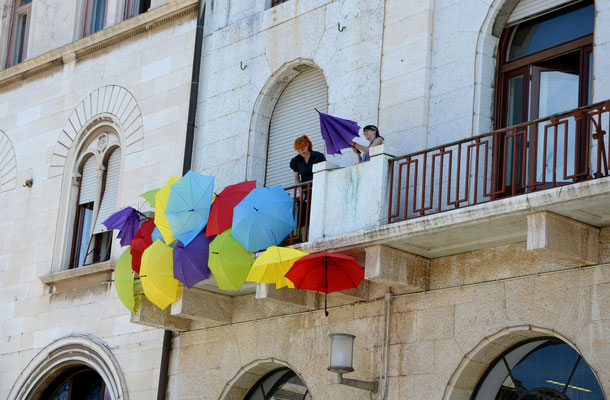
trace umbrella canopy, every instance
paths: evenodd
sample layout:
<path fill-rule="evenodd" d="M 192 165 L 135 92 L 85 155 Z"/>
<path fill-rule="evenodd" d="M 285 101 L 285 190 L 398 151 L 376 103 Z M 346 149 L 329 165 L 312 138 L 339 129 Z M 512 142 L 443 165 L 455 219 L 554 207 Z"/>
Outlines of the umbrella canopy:
<path fill-rule="evenodd" d="M 149 191 L 148 191 L 140 195 L 140 197 L 144 198 L 153 208 L 157 206 L 156 205 L 155 197 L 157 193 L 160 189 L 154 189 Z"/>
<path fill-rule="evenodd" d="M 210 277 L 210 269 L 208 268 L 209 248 L 210 243 L 216 236 L 207 237 L 205 230 L 203 230 L 186 246 L 180 241 L 178 241 L 173 253 L 174 277 L 189 288 L 201 281 Z"/>
<path fill-rule="evenodd" d="M 284 286 L 294 288 L 294 284 L 283 276 L 290 270 L 295 261 L 309 254 L 296 249 L 275 246 L 271 246 L 255 260 L 246 279 L 252 282 L 274 284 L 278 289 Z"/>
<path fill-rule="evenodd" d="M 202 175 L 189 170 L 182 178 L 171 186 L 168 201 L 165 210 L 165 214 L 171 228 L 172 235 L 187 246 L 199 233 L 206 226 L 211 207 L 214 182 L 214 177 Z"/>
<path fill-rule="evenodd" d="M 253 261 L 253 253 L 248 251 L 238 242 L 231 236 L 231 229 L 229 229 L 218 236 L 210 243 L 209 267 L 217 283 L 218 287 L 222 290 L 239 290 L 245 281 Z"/>
<path fill-rule="evenodd" d="M 118 239 L 119 237 L 121 246 L 129 245 L 132 240 L 135 236 L 140 226 L 140 213 L 132 207 L 127 207 L 113 214 L 102 223 L 108 230 L 112 230 L 116 229 L 119 230 Z"/>
<path fill-rule="evenodd" d="M 155 227 L 151 235 L 151 238 L 152 242 L 159 240 L 165 243 L 165 241 L 158 228 L 156 227 Z"/>
<path fill-rule="evenodd" d="M 360 127 L 355 121 L 340 118 L 319 112 L 321 134 L 325 142 L 327 154 L 340 154 L 340 149 L 350 148 L 350 143 L 358 134 Z"/>
<path fill-rule="evenodd" d="M 282 187 L 278 186 L 253 189 L 234 209 L 232 235 L 249 251 L 256 251 L 266 249 L 270 246 L 277 245 L 292 231 L 296 228 L 295 218 L 292 213 L 293 200 Z"/>
<path fill-rule="evenodd" d="M 155 230 L 155 226 L 154 221 L 151 219 L 143 222 L 135 236 L 130 245 L 130 252 L 132 256 L 131 264 L 133 269 L 136 273 L 140 273 L 141 260 L 143 252 L 153 243 L 151 236 L 152 232 Z"/>
<path fill-rule="evenodd" d="M 351 257 L 345 255 L 322 252 L 305 256 L 294 263 L 292 267 L 285 276 L 294 283 L 297 288 L 321 292 L 326 294 L 351 288 L 356 288 L 364 278 L 364 270 L 356 260 Z M 326 309 L 326 295 L 325 298 L 325 312 L 328 316 Z"/>
<path fill-rule="evenodd" d="M 132 313 L 135 312 L 134 282 L 134 278 L 131 263 L 132 258 L 129 247 L 120 256 L 116 264 L 114 274 L 114 280 L 117 293 L 120 300 Z"/>
<path fill-rule="evenodd" d="M 145 296 L 162 310 L 173 302 L 177 300 L 179 282 L 174 278 L 173 271 L 173 249 L 160 241 L 156 241 L 145 250 L 142 256 L 142 261 L 140 278 Z"/>
<path fill-rule="evenodd" d="M 167 206 L 171 188 L 171 186 L 179 180 L 179 177 L 171 177 L 161 189 L 156 193 L 155 198 L 156 207 L 155 218 L 155 224 L 159 229 L 164 238 L 166 243 L 170 244 L 174 241 L 174 237 L 173 237 L 169 222 L 165 214 L 165 210 Z"/>
<path fill-rule="evenodd" d="M 232 225 L 234 207 L 242 201 L 256 186 L 256 181 L 247 181 L 225 187 L 225 189 L 216 196 L 212 204 L 208 222 L 206 229 L 207 235 L 219 234 L 223 232 Z"/>

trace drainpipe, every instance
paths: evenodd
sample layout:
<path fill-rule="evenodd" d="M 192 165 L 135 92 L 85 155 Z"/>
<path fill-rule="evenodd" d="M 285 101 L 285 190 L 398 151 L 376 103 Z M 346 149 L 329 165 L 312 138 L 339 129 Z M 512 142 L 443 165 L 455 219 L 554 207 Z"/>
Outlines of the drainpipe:
<path fill-rule="evenodd" d="M 194 50 L 190 96 L 189 101 L 189 108 L 187 120 L 187 126 L 185 142 L 185 148 L 183 164 L 183 175 L 191 169 L 197 107 L 201 61 L 205 14 L 205 0 L 199 0 L 197 10 L 198 14 Z M 157 400 L 165 400 L 166 398 L 169 368 L 169 362 L 171 349 L 172 331 L 165 329 L 163 340 L 161 363 L 157 396 Z"/>

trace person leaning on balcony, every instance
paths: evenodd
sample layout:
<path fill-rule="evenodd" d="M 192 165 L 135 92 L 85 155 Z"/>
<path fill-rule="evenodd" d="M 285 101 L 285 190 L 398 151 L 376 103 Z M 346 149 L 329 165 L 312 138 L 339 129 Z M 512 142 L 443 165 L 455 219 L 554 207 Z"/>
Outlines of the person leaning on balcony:
<path fill-rule="evenodd" d="M 353 141 L 349 142 L 354 152 L 358 155 L 358 163 L 370 161 L 370 157 L 369 152 L 371 147 L 377 146 L 383 144 L 384 138 L 380 136 L 379 131 L 377 127 L 373 125 L 368 125 L 363 128 L 363 133 L 365 137 L 369 142 L 369 146 L 364 146 Z M 361 153 L 365 153 L 362 157 Z"/>
<path fill-rule="evenodd" d="M 305 182 L 311 181 L 313 178 L 313 165 L 320 162 L 326 161 L 324 154 L 313 150 L 311 140 L 305 135 L 304 135 L 297 138 L 294 143 L 294 148 L 298 154 L 290 160 L 290 167 L 294 172 L 294 179 L 295 185 Z"/>

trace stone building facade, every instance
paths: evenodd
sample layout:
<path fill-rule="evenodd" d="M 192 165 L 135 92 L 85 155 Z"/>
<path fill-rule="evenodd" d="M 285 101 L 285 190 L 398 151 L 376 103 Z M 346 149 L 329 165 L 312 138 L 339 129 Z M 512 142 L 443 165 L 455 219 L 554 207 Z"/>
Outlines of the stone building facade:
<path fill-rule="evenodd" d="M 610 395 L 610 181 L 601 161 L 608 148 L 607 129 L 585 144 L 593 150 L 588 163 L 603 166 L 587 176 L 532 190 L 520 186 L 518 195 L 478 193 L 476 186 L 499 184 L 495 177 L 476 175 L 475 168 L 435 176 L 431 169 L 458 140 L 474 152 L 492 136 L 479 136 L 510 125 L 506 110 L 514 65 L 506 48 L 519 29 L 561 14 L 594 6 L 592 31 L 551 45 L 569 49 L 517 66 L 528 69 L 526 81 L 539 79 L 537 107 L 527 109 L 521 123 L 548 116 L 540 112 L 542 67 L 577 76 L 580 100 L 567 115 L 550 122 L 576 119 L 573 109 L 599 103 L 601 122 L 608 125 L 609 71 L 605 66 L 610 50 L 610 2 L 511 0 L 287 0 L 206 1 L 192 169 L 216 177 L 216 190 L 247 179 L 263 187 L 270 176 L 269 164 L 277 137 L 280 106 L 300 77 L 316 75 L 323 84 L 322 97 L 327 113 L 378 126 L 386 142 L 371 151 L 371 162 L 356 165 L 351 150 L 315 166 L 308 239 L 294 246 L 310 253 L 325 250 L 351 255 L 365 268 L 365 280 L 358 288 L 328 295 L 329 317 L 325 317 L 321 294 L 248 284 L 239 292 L 219 292 L 210 281 L 182 291 L 178 301 L 162 312 L 142 296 L 133 315 L 120 304 L 113 287 L 112 270 L 121 248 L 114 239 L 108 260 L 74 268 L 74 215 L 80 204 L 86 154 L 98 157 L 97 176 L 103 175 L 111 148 L 122 151 L 116 208 L 138 205 L 138 195 L 181 173 L 193 60 L 197 3 L 189 0 L 152 1 L 147 11 L 125 20 L 126 1 L 108 0 L 104 29 L 81 38 L 88 3 L 53 5 L 33 0 L 26 60 L 0 72 L 1 177 L 0 213 L 5 235 L 0 242 L 0 393 L 9 399 L 36 398 L 69 367 L 84 364 L 101 376 L 111 398 L 154 399 L 160 377 L 163 329 L 172 331 L 166 399 L 256 399 L 257 385 L 280 370 L 294 373 L 286 390 L 312 399 L 483 399 L 499 362 L 516 363 L 510 355 L 531 343 L 564 344 L 583 359 L 595 381 L 547 381 L 557 392 Z M 338 384 L 336 375 L 328 371 L 330 333 L 355 334 L 352 378 L 380 383 L 377 393 Z M 453 186 L 471 176 L 462 202 L 431 204 L 449 190 L 420 181 L 422 197 L 410 198 L 418 184 L 399 181 L 397 163 L 436 157 L 421 173 Z M 548 65 L 548 60 L 579 51 L 578 70 Z M 9 47 L 14 34 L 8 18 L 2 20 L 3 45 Z M 504 390 L 519 390 L 506 376 Z M 283 156 L 292 157 L 293 149 L 279 147 Z M 5 0 L 8 16 L 17 3 Z M 296 91 L 294 105 L 307 100 Z M 492 169 L 496 159 L 480 164 Z"/>

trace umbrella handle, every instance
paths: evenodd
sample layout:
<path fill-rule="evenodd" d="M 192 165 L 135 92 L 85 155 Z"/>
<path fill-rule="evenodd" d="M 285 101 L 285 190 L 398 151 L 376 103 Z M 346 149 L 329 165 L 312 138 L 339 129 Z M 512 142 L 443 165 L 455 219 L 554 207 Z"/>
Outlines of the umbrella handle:
<path fill-rule="evenodd" d="M 325 293 L 325 316 L 328 317 L 329 313 L 327 310 L 327 293 Z"/>
<path fill-rule="evenodd" d="M 314 108 L 315 111 L 319 113 L 317 114 L 321 114 L 321 113 L 317 108 Z"/>

